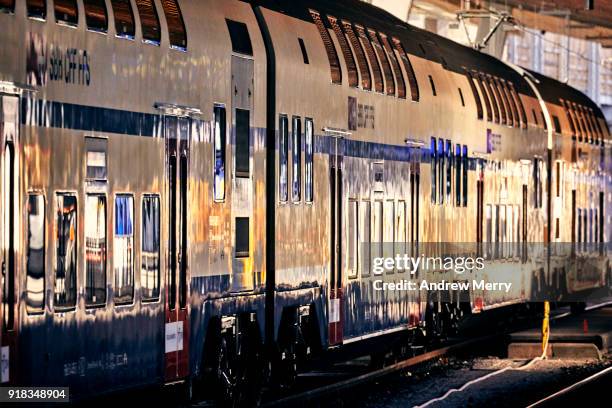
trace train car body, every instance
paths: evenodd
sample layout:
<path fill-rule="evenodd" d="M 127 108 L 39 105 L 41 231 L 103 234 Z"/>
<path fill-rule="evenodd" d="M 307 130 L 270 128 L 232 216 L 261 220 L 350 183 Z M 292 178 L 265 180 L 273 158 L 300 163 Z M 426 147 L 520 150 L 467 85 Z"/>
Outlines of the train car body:
<path fill-rule="evenodd" d="M 180 382 L 221 389 L 229 399 L 246 378 L 263 378 L 269 366 L 273 380 L 289 383 L 298 364 L 322 353 L 382 350 L 390 335 L 403 341 L 418 328 L 436 332 L 449 314 L 474 313 L 561 293 L 569 295 L 609 286 L 610 184 L 609 132 L 600 109 L 582 93 L 551 79 L 505 63 L 403 23 L 363 2 L 195 0 L 0 1 L 0 92 L 2 300 L 2 384 L 69 386 L 75 399 L 129 387 Z M 464 243 L 487 260 L 487 273 L 513 282 L 513 291 L 470 291 L 464 299 L 455 294 L 376 290 L 376 285 L 404 279 L 401 271 L 374 272 L 371 260 L 400 253 L 437 255 Z M 433 281 L 491 278 L 486 275 L 454 276 L 438 270 L 418 271 Z M 553 254 L 542 244 L 563 243 Z"/>

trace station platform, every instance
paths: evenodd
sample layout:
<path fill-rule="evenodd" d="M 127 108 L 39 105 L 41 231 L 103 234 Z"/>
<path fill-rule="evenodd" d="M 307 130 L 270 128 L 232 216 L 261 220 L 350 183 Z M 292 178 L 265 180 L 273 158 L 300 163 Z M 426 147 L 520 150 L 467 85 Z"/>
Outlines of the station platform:
<path fill-rule="evenodd" d="M 612 305 L 602 307 L 579 314 L 551 320 L 550 327 L 549 345 L 547 351 L 547 358 L 574 358 L 601 359 L 602 355 L 607 353 L 612 345 Z M 541 332 L 540 328 L 535 328 L 510 334 L 508 349 L 508 358 L 517 359 L 533 358 L 541 355 Z"/>

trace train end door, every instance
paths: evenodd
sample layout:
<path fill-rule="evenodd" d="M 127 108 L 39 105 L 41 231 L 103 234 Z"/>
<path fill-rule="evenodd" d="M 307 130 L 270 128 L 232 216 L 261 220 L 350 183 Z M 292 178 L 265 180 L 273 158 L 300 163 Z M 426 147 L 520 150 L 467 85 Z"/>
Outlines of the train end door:
<path fill-rule="evenodd" d="M 329 287 L 328 306 L 328 326 L 329 346 L 340 345 L 343 341 L 343 310 L 344 306 L 343 291 L 343 217 L 343 154 L 342 148 L 343 144 L 343 139 L 339 137 L 333 137 L 331 141 L 330 163 L 330 252 Z"/>

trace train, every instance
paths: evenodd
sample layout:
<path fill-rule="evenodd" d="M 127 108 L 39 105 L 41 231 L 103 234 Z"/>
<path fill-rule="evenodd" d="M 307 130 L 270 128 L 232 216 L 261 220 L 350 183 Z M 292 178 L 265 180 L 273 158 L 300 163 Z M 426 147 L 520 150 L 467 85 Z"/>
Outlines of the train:
<path fill-rule="evenodd" d="M 380 353 L 391 344 L 410 345 L 419 333 L 429 338 L 444 334 L 461 318 L 524 305 L 536 299 L 557 300 L 610 287 L 611 136 L 603 112 L 588 96 L 564 83 L 414 27 L 365 2 L 309 0 L 0 0 L 0 197 L 1 295 L 1 385 L 69 387 L 71 400 L 138 387 L 183 383 L 187 392 L 212 393 L 228 404 L 251 402 L 265 383 L 290 387 L 300 369 L 311 361 L 347 355 Z M 470 290 L 458 294 L 444 291 L 380 291 L 374 286 L 408 277 L 401 270 L 373 271 L 373 259 L 391 254 L 448 253 L 465 244 L 470 248 L 458 252 L 483 256 L 489 270 L 514 282 L 512 291 Z M 436 281 L 465 279 L 442 271 L 426 271 Z"/>

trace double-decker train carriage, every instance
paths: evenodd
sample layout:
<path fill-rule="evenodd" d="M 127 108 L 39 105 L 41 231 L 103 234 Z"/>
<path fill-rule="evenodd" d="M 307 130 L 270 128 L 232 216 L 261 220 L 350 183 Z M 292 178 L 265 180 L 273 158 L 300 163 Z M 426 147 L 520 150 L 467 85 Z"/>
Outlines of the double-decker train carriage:
<path fill-rule="evenodd" d="M 555 294 L 577 294 L 609 285 L 609 258 L 604 243 L 609 242 L 610 170 L 609 132 L 601 110 L 585 95 L 552 79 L 513 66 L 401 22 L 377 8 L 358 1 L 120 0 L 0 0 L 0 129 L 2 289 L 2 384 L 70 386 L 75 398 L 136 386 L 180 382 L 235 399 L 257 390 L 263 379 L 289 386 L 299 366 L 314 356 L 382 352 L 391 344 L 407 345 L 413 333 L 442 334 L 457 317 Z M 488 260 L 487 271 L 515 282 L 512 292 L 472 291 L 460 299 L 433 293 L 376 290 L 376 281 L 393 282 L 408 276 L 404 271 L 374 272 L 372 259 L 406 253 L 418 256 L 424 244 L 443 255 L 449 245 L 469 243 Z M 553 253 L 524 248 L 552 242 L 571 244 Z M 464 279 L 435 271 L 422 271 L 431 279 Z"/>

